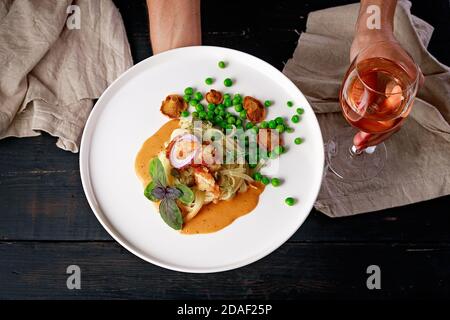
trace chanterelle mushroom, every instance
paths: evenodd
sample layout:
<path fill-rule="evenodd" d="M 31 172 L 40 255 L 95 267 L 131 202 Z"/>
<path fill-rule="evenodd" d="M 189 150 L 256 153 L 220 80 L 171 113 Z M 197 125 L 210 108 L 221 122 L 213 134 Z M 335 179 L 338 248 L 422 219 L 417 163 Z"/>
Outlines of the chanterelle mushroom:
<path fill-rule="evenodd" d="M 246 96 L 244 99 L 243 107 L 246 111 L 247 115 L 247 119 L 251 121 L 253 123 L 258 123 L 265 119 L 266 114 L 266 110 L 262 103 L 258 100 L 250 96 Z"/>
<path fill-rule="evenodd" d="M 188 106 L 187 104 L 181 96 L 174 94 L 172 95 L 168 95 L 162 103 L 161 106 L 160 110 L 162 113 L 170 118 L 179 118 L 181 114 L 181 112 L 187 110 Z"/>
<path fill-rule="evenodd" d="M 211 89 L 206 95 L 206 99 L 208 103 L 218 104 L 222 103 L 223 99 L 222 93 L 213 89 Z"/>

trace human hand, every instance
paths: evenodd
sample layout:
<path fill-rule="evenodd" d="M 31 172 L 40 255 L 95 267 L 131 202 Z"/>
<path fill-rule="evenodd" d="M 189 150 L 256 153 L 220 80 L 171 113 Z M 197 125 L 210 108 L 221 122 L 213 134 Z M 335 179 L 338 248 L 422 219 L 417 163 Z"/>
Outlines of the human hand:
<path fill-rule="evenodd" d="M 150 35 L 153 54 L 157 54 L 171 49 L 190 46 L 197 46 L 202 44 L 201 35 L 200 0 L 147 0 L 149 15 Z"/>
<path fill-rule="evenodd" d="M 388 29 L 382 30 L 373 30 L 357 31 L 350 52 L 350 60 L 353 61 L 359 53 L 367 47 L 377 42 L 383 42 L 378 51 L 372 49 L 370 53 L 364 53 L 364 59 L 368 58 L 380 56 L 384 53 L 389 52 L 395 56 L 401 57 L 401 60 L 405 62 L 403 65 L 409 74 L 417 76 L 417 67 L 412 59 L 404 49 L 399 45 L 394 36 L 392 30 Z M 353 142 L 356 149 L 360 151 L 366 149 L 367 147 L 374 146 L 381 143 L 397 132 L 398 132 L 401 126 L 402 122 L 392 130 L 378 134 L 373 134 L 360 131 L 354 136 Z M 419 85 L 423 84 L 423 76 L 419 69 Z M 406 117 L 407 113 L 402 116 Z"/>

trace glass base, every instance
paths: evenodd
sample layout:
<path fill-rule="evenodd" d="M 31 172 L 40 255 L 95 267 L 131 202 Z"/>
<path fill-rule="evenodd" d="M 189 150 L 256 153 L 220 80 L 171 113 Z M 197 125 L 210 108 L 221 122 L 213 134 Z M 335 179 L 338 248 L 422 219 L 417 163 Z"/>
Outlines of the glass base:
<path fill-rule="evenodd" d="M 382 170 L 387 158 L 387 151 L 384 143 L 377 145 L 376 148 L 369 148 L 359 153 L 355 153 L 353 148 L 353 138 L 356 133 L 356 130 L 352 128 L 347 128 L 339 135 L 334 137 L 328 141 L 325 147 L 326 158 L 329 169 L 337 176 L 342 179 L 348 181 L 365 181 L 376 177 Z"/>

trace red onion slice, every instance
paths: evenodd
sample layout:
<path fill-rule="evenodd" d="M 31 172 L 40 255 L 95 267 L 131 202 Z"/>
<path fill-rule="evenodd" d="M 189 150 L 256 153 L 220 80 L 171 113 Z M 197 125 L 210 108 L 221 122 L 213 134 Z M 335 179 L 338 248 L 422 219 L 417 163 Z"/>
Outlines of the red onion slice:
<path fill-rule="evenodd" d="M 201 145 L 199 140 L 195 135 L 191 134 L 184 134 L 174 138 L 172 142 L 168 145 L 172 147 L 169 152 L 169 160 L 172 166 L 178 169 L 183 167 L 191 163 L 194 157 L 197 155 L 201 148 Z"/>

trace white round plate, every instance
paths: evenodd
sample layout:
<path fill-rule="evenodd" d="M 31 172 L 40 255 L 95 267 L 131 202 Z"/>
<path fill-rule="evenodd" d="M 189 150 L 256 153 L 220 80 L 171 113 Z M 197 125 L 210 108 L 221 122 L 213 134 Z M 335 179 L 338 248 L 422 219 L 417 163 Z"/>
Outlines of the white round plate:
<path fill-rule="evenodd" d="M 290 238 L 302 224 L 312 208 L 320 188 L 324 161 L 323 142 L 317 119 L 306 99 L 296 86 L 278 70 L 260 59 L 238 51 L 217 47 L 202 46 L 176 49 L 149 58 L 132 67 L 120 77 L 105 91 L 96 104 L 87 122 L 82 139 L 80 155 L 80 168 L 83 187 L 90 205 L 98 219 L 111 236 L 132 253 L 145 260 L 162 267 L 178 271 L 203 273 L 229 270 L 249 264 L 269 254 Z M 262 101 L 269 99 L 275 102 L 268 110 L 268 119 L 280 116 L 290 119 L 297 107 L 302 107 L 305 111 L 299 124 L 291 124 L 296 129 L 294 133 L 283 135 L 289 151 L 280 158 L 278 169 L 270 173 L 285 180 L 279 188 L 268 186 L 262 194 L 257 208 L 216 233 L 196 235 L 183 235 L 172 229 L 164 223 L 151 202 L 143 196 L 143 187 L 134 172 L 135 158 L 144 141 L 160 128 L 168 119 L 159 112 L 161 102 L 168 94 L 181 93 L 189 85 L 205 93 L 212 87 L 220 91 L 254 96 Z M 288 195 L 297 198 L 299 203 L 290 207 L 283 202 Z M 236 81 L 231 88 L 224 87 L 223 80 L 228 77 Z M 204 81 L 208 76 L 217 79 L 212 86 L 207 86 Z M 294 137 L 302 137 L 306 141 L 299 146 L 293 143 Z M 227 67 L 221 70 L 217 65 L 220 60 L 227 61 Z M 285 105 L 290 99 L 296 104 L 291 109 Z"/>

